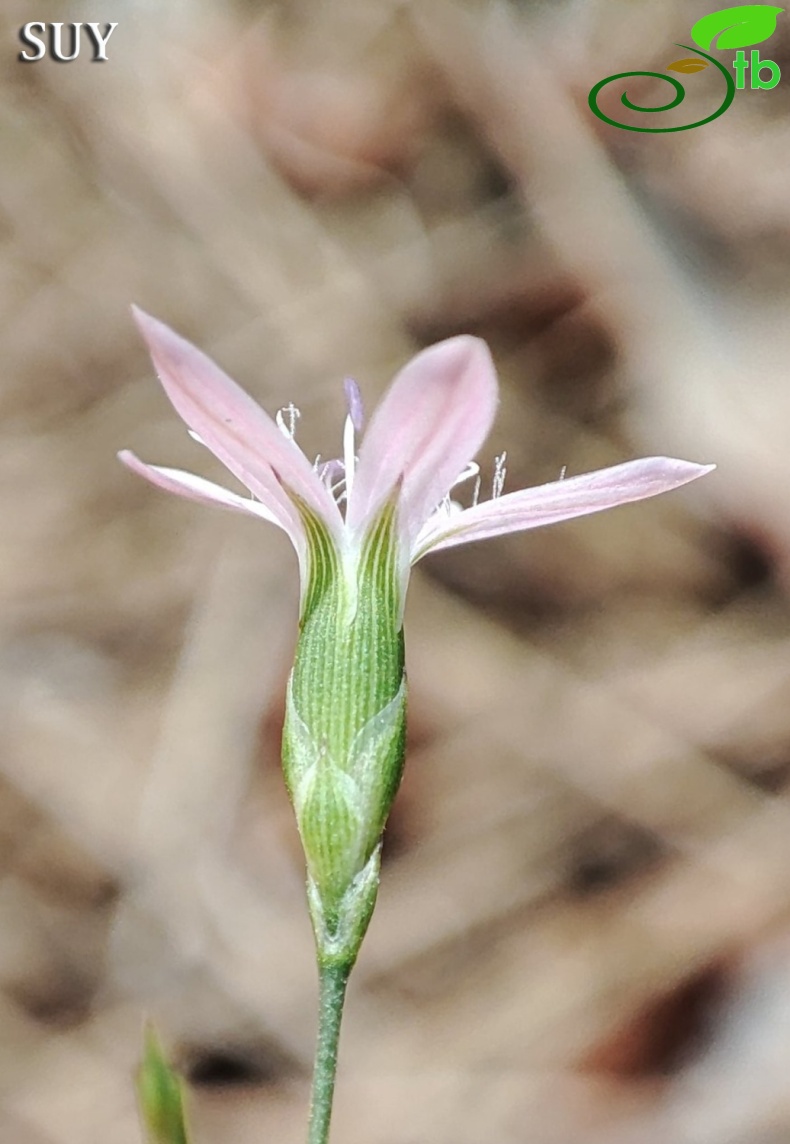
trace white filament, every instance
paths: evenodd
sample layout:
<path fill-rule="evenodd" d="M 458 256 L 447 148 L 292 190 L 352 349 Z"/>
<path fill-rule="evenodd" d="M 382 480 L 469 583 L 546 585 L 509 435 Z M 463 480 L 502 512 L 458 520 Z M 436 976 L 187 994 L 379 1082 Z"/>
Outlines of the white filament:
<path fill-rule="evenodd" d="M 456 487 L 460 484 L 472 478 L 478 478 L 480 471 L 480 467 L 478 463 L 474 461 L 470 461 L 465 467 L 453 483 L 451 489 Z"/>
<path fill-rule="evenodd" d="M 276 414 L 276 424 L 281 431 L 288 439 L 293 440 L 295 436 L 296 424 L 301 416 L 301 411 L 290 402 L 286 407 L 279 409 Z"/>
<path fill-rule="evenodd" d="M 505 452 L 495 458 L 494 465 L 494 470 L 492 486 L 492 499 L 497 499 L 501 494 L 504 486 L 506 475 L 506 463 L 507 453 Z"/>

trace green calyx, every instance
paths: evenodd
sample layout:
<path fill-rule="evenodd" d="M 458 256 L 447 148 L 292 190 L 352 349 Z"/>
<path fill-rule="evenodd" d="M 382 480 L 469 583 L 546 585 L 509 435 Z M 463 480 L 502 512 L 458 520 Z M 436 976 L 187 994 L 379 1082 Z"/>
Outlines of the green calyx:
<path fill-rule="evenodd" d="M 375 903 L 381 834 L 402 774 L 405 737 L 406 696 L 401 608 L 401 584 L 394 504 L 386 505 L 355 555 L 340 554 L 318 519 L 301 506 L 308 538 L 310 574 L 305 593 L 294 667 L 289 681 L 283 741 L 283 767 L 307 859 L 309 899 L 319 953 L 324 959 L 353 963 Z"/>

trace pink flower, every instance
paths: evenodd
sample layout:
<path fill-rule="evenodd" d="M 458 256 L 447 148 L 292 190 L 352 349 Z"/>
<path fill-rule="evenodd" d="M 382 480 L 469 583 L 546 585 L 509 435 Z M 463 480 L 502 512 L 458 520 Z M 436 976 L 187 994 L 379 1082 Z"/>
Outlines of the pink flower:
<path fill-rule="evenodd" d="M 456 337 L 421 352 L 399 373 L 372 418 L 358 451 L 355 438 L 362 426 L 362 405 L 355 383 L 346 382 L 347 406 L 341 459 L 310 463 L 293 439 L 298 412 L 292 405 L 271 418 L 208 358 L 159 322 L 137 311 L 137 320 L 169 399 L 190 430 L 249 489 L 250 498 L 185 472 L 144 464 L 128 451 L 119 455 L 128 466 L 158 486 L 197 501 L 220 505 L 276 524 L 288 534 L 298 554 L 302 587 L 300 632 L 287 689 L 282 764 L 305 851 L 308 873 L 308 899 L 320 961 L 351 968 L 370 918 L 378 886 L 382 830 L 401 775 L 405 750 L 406 690 L 402 613 L 410 566 L 426 554 L 464 542 L 552 523 L 649 497 L 679 487 L 713 468 L 678 460 L 651 457 L 503 496 L 504 456 L 496 462 L 492 499 L 478 504 L 479 478 L 473 459 L 490 430 L 497 404 L 497 380 L 487 345 L 472 337 Z M 474 506 L 463 511 L 449 498 L 454 485 L 475 478 Z"/>
<path fill-rule="evenodd" d="M 662 457 L 647 458 L 501 495 L 505 458 L 498 460 L 493 497 L 461 511 L 449 498 L 458 480 L 477 476 L 473 459 L 489 433 L 496 412 L 498 387 L 492 359 L 484 341 L 468 336 L 453 337 L 418 353 L 398 374 L 371 419 L 358 451 L 354 437 L 361 426 L 361 404 L 355 383 L 345 383 L 350 407 L 343 433 L 343 460 L 311 463 L 294 441 L 293 428 L 298 412 L 291 406 L 274 421 L 209 358 L 157 320 L 135 309 L 135 315 L 168 398 L 191 431 L 250 492 L 249 498 L 184 471 L 145 464 L 128 450 L 118 454 L 124 463 L 157 486 L 199 502 L 219 505 L 275 523 L 289 535 L 299 558 L 304 588 L 309 576 L 310 549 L 306 519 L 318 522 L 344 562 L 352 561 L 385 504 L 395 497 L 401 583 L 405 589 L 409 566 L 431 552 L 487 537 L 534 528 L 648 498 L 675 489 L 711 471 L 715 467 Z"/>

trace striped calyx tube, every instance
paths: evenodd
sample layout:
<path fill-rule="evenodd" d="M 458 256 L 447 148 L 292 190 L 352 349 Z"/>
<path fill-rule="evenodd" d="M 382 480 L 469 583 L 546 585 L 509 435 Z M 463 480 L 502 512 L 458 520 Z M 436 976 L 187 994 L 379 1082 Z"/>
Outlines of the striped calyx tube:
<path fill-rule="evenodd" d="M 393 497 L 381 508 L 358 545 L 342 553 L 318 517 L 300 502 L 308 549 L 308 573 L 294 665 L 288 685 L 283 744 L 283 768 L 306 856 L 310 910 L 320 959 L 351 969 L 372 913 L 378 886 L 382 832 L 402 774 L 405 741 L 406 691 L 402 621 L 402 574 L 396 526 L 397 499 Z"/>

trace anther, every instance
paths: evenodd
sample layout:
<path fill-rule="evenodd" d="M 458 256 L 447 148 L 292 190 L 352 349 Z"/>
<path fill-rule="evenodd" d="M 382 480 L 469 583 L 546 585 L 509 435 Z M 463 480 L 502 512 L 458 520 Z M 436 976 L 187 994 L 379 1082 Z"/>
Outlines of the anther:
<path fill-rule="evenodd" d="M 276 424 L 283 434 L 293 441 L 295 434 L 296 424 L 301 416 L 300 410 L 291 403 L 276 412 Z"/>

